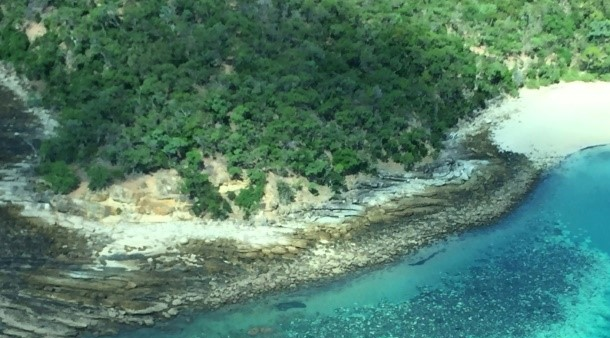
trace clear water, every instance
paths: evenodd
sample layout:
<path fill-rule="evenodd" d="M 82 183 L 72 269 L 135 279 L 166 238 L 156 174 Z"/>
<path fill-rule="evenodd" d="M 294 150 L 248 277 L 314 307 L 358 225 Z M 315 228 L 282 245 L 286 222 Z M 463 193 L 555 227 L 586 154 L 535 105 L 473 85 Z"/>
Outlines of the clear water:
<path fill-rule="evenodd" d="M 464 337 L 599 338 L 610 337 L 610 147 L 600 147 L 584 151 L 571 157 L 548 175 L 518 209 L 501 221 L 484 229 L 453 238 L 388 267 L 324 287 L 283 294 L 216 312 L 183 317 L 156 327 L 126 332 L 119 337 L 219 337 L 350 337 L 411 337 L 426 338 Z M 286 302 L 307 306 L 279 311 L 277 304 Z"/>

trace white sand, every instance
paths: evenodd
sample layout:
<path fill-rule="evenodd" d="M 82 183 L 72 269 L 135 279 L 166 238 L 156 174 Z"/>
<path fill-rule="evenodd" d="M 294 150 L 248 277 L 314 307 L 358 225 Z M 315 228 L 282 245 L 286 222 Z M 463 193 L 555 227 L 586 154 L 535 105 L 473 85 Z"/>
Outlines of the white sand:
<path fill-rule="evenodd" d="M 524 89 L 520 91 L 520 97 L 506 100 L 497 107 L 490 109 L 481 116 L 484 120 L 492 121 L 492 139 L 501 149 L 524 154 L 538 166 L 543 167 L 555 164 L 568 155 L 584 148 L 599 145 L 610 144 L 610 82 L 573 82 L 562 83 L 539 89 Z"/>

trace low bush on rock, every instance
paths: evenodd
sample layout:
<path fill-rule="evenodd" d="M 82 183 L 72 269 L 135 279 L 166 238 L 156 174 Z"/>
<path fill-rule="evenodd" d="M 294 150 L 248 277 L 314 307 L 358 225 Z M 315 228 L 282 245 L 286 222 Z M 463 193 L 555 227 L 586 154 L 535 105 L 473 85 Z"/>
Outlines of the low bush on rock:
<path fill-rule="evenodd" d="M 47 162 L 40 165 L 37 169 L 37 173 L 43 177 L 45 181 L 49 183 L 51 191 L 61 194 L 66 194 L 76 189 L 80 185 L 80 180 L 72 168 L 63 161 L 57 161 L 55 162 Z"/>
<path fill-rule="evenodd" d="M 87 170 L 87 174 L 89 178 L 89 182 L 88 187 L 92 190 L 99 190 L 110 186 L 117 177 L 120 176 L 120 171 L 112 169 L 102 165 L 97 164 L 90 166 Z"/>

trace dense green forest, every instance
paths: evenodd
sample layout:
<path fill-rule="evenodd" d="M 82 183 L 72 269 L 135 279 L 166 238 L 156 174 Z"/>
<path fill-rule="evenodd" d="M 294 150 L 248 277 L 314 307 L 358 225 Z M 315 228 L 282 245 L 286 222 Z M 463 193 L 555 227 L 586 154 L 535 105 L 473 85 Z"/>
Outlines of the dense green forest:
<path fill-rule="evenodd" d="M 610 78 L 610 0 L 466 0 L 462 1 L 324 0 L 146 0 L 63 0 L 4 1 L 0 6 L 0 59 L 12 63 L 22 74 L 39 84 L 40 97 L 31 100 L 56 111 L 61 127 L 56 137 L 42 143 L 40 172 L 57 192 L 66 192 L 79 185 L 72 169 L 84 167 L 93 188 L 99 189 L 129 173 L 176 167 L 184 179 L 185 192 L 191 197 L 196 214 L 211 213 L 222 218 L 231 208 L 204 175 L 202 157 L 223 154 L 228 160 L 231 175 L 250 178 L 252 184 L 235 196 L 235 204 L 246 210 L 255 210 L 264 190 L 265 172 L 272 171 L 282 175 L 299 175 L 341 191 L 347 174 L 373 171 L 375 162 L 392 160 L 409 167 L 439 148 L 446 131 L 492 98 L 522 86 L 540 86 L 564 80 Z M 28 22 L 42 22 L 49 32 L 30 43 L 23 32 Z"/>

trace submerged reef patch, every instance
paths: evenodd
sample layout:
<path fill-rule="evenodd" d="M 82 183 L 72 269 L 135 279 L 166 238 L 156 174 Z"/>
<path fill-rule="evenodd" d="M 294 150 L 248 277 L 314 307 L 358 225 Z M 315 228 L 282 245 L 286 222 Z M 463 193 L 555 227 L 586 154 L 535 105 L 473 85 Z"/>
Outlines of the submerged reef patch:
<path fill-rule="evenodd" d="M 423 289 L 417 296 L 406 302 L 392 304 L 391 300 L 372 306 L 338 309 L 335 315 L 297 318 L 283 324 L 286 337 L 499 337 L 547 337 L 540 332 L 559 332 L 558 326 L 568 323 L 576 305 L 586 303 L 596 291 L 588 288 L 587 298 L 583 299 L 583 282 L 592 285 L 603 285 L 600 279 L 609 280 L 608 256 L 573 240 L 567 231 L 560 231 L 559 225 L 541 224 L 532 224 L 532 235 L 525 238 L 515 238 L 510 244 L 491 251 L 487 258 L 480 260 L 467 271 L 446 277 L 440 286 Z M 604 290 L 597 287 L 598 293 L 603 294 Z"/>

